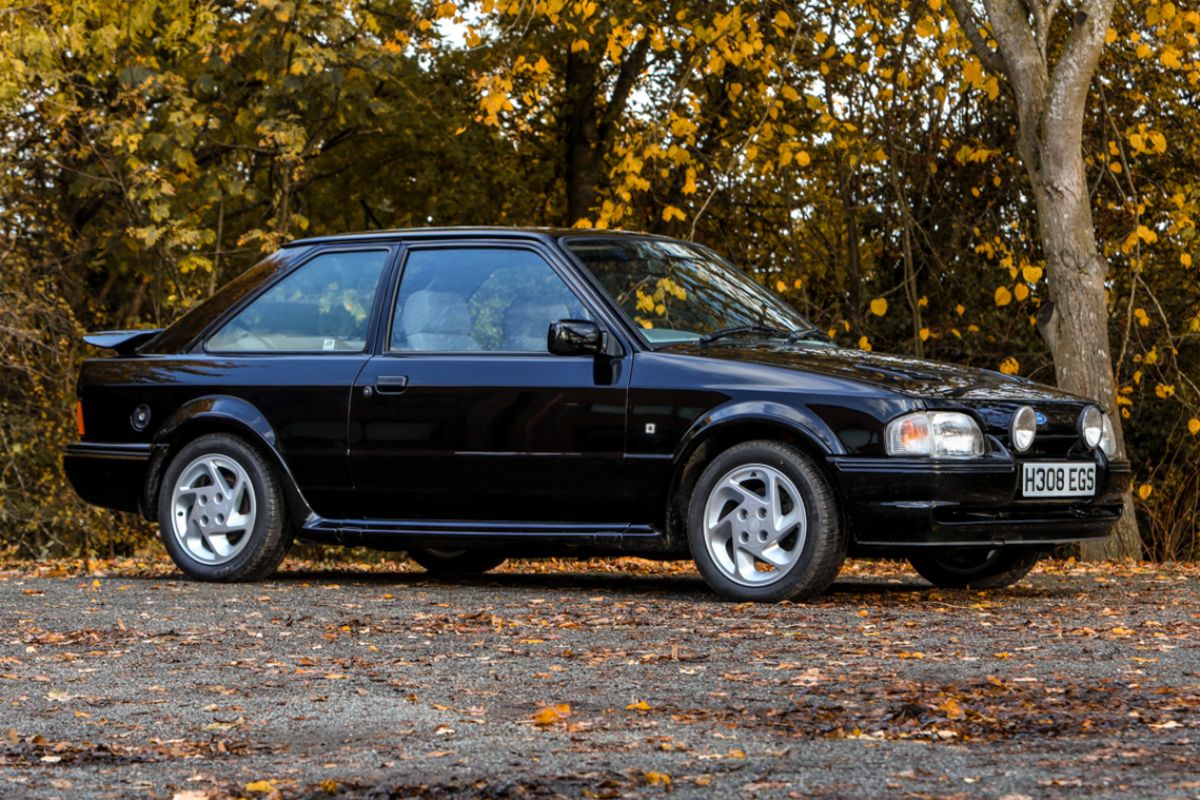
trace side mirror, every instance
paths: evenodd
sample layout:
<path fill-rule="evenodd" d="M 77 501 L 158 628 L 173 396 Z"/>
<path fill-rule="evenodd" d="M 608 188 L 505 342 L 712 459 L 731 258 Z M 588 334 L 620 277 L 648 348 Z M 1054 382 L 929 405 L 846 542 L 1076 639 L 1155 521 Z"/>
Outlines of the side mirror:
<path fill-rule="evenodd" d="M 590 355 L 601 355 L 607 351 L 607 335 L 595 322 L 584 320 L 563 319 L 551 322 L 548 329 L 547 347 L 551 354 L 563 356 Z"/>

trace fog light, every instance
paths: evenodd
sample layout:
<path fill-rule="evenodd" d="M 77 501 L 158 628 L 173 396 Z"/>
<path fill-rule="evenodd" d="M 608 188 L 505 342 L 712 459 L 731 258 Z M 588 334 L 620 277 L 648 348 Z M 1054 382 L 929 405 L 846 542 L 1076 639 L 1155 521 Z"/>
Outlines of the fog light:
<path fill-rule="evenodd" d="M 1032 446 L 1037 432 L 1037 416 L 1034 410 L 1028 406 L 1021 406 L 1013 416 L 1010 429 L 1010 439 L 1013 449 L 1019 452 L 1025 452 Z"/>
<path fill-rule="evenodd" d="M 1098 407 L 1089 405 L 1081 412 L 1078 423 L 1079 432 L 1087 448 L 1093 449 L 1099 445 L 1103 437 L 1104 429 L 1104 414 Z"/>
<path fill-rule="evenodd" d="M 1102 414 L 1102 433 L 1099 445 L 1103 452 L 1110 457 L 1114 456 L 1117 450 L 1115 432 L 1110 417 L 1106 414 Z"/>

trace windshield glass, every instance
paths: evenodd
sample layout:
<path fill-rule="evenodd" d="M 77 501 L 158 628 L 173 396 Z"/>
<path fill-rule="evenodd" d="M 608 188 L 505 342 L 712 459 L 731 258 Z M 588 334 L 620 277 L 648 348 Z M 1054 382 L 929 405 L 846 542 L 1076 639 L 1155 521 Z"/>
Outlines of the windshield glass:
<path fill-rule="evenodd" d="M 640 329 L 648 344 L 657 345 L 699 341 L 718 334 L 785 338 L 791 333 L 796 340 L 811 332 L 810 339 L 823 340 L 810 323 L 785 302 L 756 283 L 743 272 L 704 248 L 681 242 L 646 239 L 582 237 L 566 241 L 567 248 L 579 258 Z"/>

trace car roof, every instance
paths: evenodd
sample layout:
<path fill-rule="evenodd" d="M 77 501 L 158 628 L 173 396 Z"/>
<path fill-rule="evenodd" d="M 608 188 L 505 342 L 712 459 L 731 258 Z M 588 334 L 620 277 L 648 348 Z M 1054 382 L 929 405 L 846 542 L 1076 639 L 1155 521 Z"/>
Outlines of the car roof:
<path fill-rule="evenodd" d="M 313 244 L 404 239 L 409 240 L 447 238 L 509 238 L 519 240 L 553 240 L 566 236 L 591 236 L 652 238 L 666 240 L 670 238 L 659 235 L 620 230 L 548 227 L 450 226 L 443 227 L 383 229 L 304 238 L 288 242 L 283 247 L 309 246 Z"/>

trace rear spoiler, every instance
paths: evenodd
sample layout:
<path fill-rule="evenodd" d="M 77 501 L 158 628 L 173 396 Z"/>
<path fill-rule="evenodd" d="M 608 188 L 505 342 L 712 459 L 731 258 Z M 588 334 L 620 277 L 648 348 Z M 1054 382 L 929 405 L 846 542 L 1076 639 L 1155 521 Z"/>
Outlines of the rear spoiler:
<path fill-rule="evenodd" d="M 162 329 L 141 329 L 137 330 L 123 330 L 94 332 L 83 335 L 83 342 L 98 348 L 114 350 L 118 356 L 133 355 L 140 346 L 159 334 Z"/>

